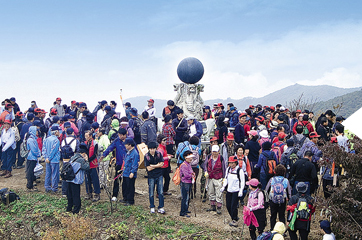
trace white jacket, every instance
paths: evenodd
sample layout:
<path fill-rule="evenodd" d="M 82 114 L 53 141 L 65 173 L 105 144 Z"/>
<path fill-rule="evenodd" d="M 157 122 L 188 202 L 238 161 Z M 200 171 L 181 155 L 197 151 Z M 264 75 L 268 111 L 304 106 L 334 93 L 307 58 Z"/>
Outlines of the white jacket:
<path fill-rule="evenodd" d="M 241 168 L 239 171 L 240 183 L 237 174 L 239 167 L 240 166 L 236 166 L 236 168 L 232 169 L 229 166 L 226 170 L 225 180 L 224 180 L 223 184 L 223 188 L 224 190 L 227 185 L 227 191 L 232 193 L 235 192 L 239 192 L 238 196 L 241 197 L 243 193 L 243 190 L 245 186 L 245 177 L 244 172 Z"/>

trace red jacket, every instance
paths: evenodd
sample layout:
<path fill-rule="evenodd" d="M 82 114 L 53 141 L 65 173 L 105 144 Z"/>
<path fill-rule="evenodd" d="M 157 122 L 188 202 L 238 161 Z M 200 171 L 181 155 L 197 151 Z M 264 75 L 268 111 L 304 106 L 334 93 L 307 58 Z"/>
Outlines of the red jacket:
<path fill-rule="evenodd" d="M 309 132 L 310 133 L 314 131 L 314 129 L 312 125 L 309 121 L 303 121 L 301 122 L 299 121 L 295 123 L 293 127 L 293 133 L 296 134 L 297 134 L 296 130 L 296 126 L 299 125 L 306 126 Z"/>
<path fill-rule="evenodd" d="M 162 168 L 167 168 L 169 165 L 169 156 L 167 154 L 166 146 L 165 146 L 161 144 L 159 144 L 157 151 L 158 151 L 162 154 L 164 162 L 164 164 Z"/>
<path fill-rule="evenodd" d="M 217 180 L 222 178 L 223 176 L 223 172 L 221 159 L 221 155 L 219 154 L 215 164 L 213 169 L 212 166 L 212 157 L 211 155 L 208 161 L 207 170 L 210 179 L 215 179 Z"/>

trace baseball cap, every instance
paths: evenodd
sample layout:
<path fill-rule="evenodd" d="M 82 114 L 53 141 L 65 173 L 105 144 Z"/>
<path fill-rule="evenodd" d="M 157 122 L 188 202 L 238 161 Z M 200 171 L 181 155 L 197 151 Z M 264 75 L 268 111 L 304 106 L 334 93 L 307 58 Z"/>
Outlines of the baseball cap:
<path fill-rule="evenodd" d="M 279 132 L 278 135 L 279 140 L 280 139 L 284 139 L 287 135 L 283 132 Z"/>
<path fill-rule="evenodd" d="M 242 112 L 239 116 L 239 118 L 244 117 L 242 116 L 246 116 L 248 115 L 244 112 Z"/>
<path fill-rule="evenodd" d="M 264 117 L 260 116 L 256 118 L 254 118 L 260 122 L 263 122 L 264 121 Z"/>
<path fill-rule="evenodd" d="M 62 100 L 59 96 L 57 99 L 56 97 L 56 101 L 62 101 Z"/>
<path fill-rule="evenodd" d="M 68 134 L 72 134 L 74 132 L 73 128 L 69 127 L 71 128 L 66 129 L 66 133 Z"/>
<path fill-rule="evenodd" d="M 219 140 L 217 138 L 217 136 L 216 138 L 215 136 L 211 138 L 210 141 L 211 142 Z"/>
<path fill-rule="evenodd" d="M 341 121 L 345 120 L 345 118 L 341 116 L 337 116 L 336 119 L 336 121 Z"/>
<path fill-rule="evenodd" d="M 56 115 L 57 113 L 57 109 L 53 108 L 51 108 L 50 114 L 52 115 Z"/>
<path fill-rule="evenodd" d="M 258 132 L 256 130 L 252 130 L 247 132 L 249 135 L 256 136 L 258 135 Z"/>
<path fill-rule="evenodd" d="M 11 108 L 10 107 L 12 108 L 13 107 L 12 104 L 8 103 L 4 106 L 7 108 Z"/>
<path fill-rule="evenodd" d="M 10 100 L 10 101 L 14 101 L 15 102 L 16 101 L 15 97 L 11 97 Z"/>
<path fill-rule="evenodd" d="M 254 105 L 249 105 L 249 109 L 254 109 L 255 108 Z"/>
<path fill-rule="evenodd" d="M 110 106 L 106 106 L 105 109 L 105 111 L 111 111 L 111 107 Z"/>
<path fill-rule="evenodd" d="M 195 115 L 190 114 L 187 118 L 186 120 L 192 120 L 197 119 L 193 116 Z"/>
<path fill-rule="evenodd" d="M 281 106 L 280 109 L 280 111 L 285 111 L 286 110 L 284 106 Z"/>
<path fill-rule="evenodd" d="M 230 156 L 228 160 L 229 163 L 236 162 L 237 162 L 237 158 L 234 156 Z"/>
<path fill-rule="evenodd" d="M 227 140 L 233 140 L 231 141 L 236 140 L 234 138 L 234 134 L 232 133 L 228 133 Z"/>
<path fill-rule="evenodd" d="M 213 145 L 212 148 L 212 152 L 218 152 L 220 148 L 219 147 L 218 145 Z"/>
<path fill-rule="evenodd" d="M 152 99 L 150 99 L 146 101 L 154 103 L 154 100 Z"/>
<path fill-rule="evenodd" d="M 16 116 L 20 117 L 24 115 L 21 111 L 18 111 L 15 116 Z"/>
<path fill-rule="evenodd" d="M 254 178 L 246 182 L 246 185 L 254 187 L 256 187 L 260 184 L 259 183 L 258 179 Z"/>
<path fill-rule="evenodd" d="M 332 231 L 331 232 L 330 222 L 328 220 L 324 220 L 320 222 L 320 228 L 323 229 L 326 234 L 330 234 Z"/>
<path fill-rule="evenodd" d="M 64 124 L 64 128 L 71 127 L 71 123 L 69 122 L 65 122 Z"/>
<path fill-rule="evenodd" d="M 51 131 L 59 131 L 60 130 L 59 126 L 55 125 L 54 124 L 51 128 Z"/>
<path fill-rule="evenodd" d="M 312 132 L 309 134 L 309 138 L 316 138 L 321 136 L 316 133 L 318 132 Z"/>
<path fill-rule="evenodd" d="M 302 112 L 299 108 L 296 112 L 297 113 L 301 113 Z"/>

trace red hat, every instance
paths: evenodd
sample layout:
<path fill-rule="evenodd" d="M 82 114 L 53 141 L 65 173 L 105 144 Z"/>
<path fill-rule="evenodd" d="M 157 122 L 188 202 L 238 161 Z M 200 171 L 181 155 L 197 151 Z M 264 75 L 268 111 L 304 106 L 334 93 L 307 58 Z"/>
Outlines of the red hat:
<path fill-rule="evenodd" d="M 254 109 L 255 107 L 253 105 L 249 105 L 249 109 Z"/>
<path fill-rule="evenodd" d="M 48 113 L 43 109 L 41 109 L 41 113 Z"/>
<path fill-rule="evenodd" d="M 265 120 L 264 117 L 260 116 L 254 119 L 258 120 L 259 122 L 263 122 Z"/>
<path fill-rule="evenodd" d="M 233 140 L 231 141 L 236 140 L 234 138 L 234 134 L 232 133 L 228 133 L 227 140 Z"/>
<path fill-rule="evenodd" d="M 248 115 L 244 112 L 240 114 L 239 117 L 240 118 L 244 116 L 246 116 Z"/>
<path fill-rule="evenodd" d="M 269 106 L 264 106 L 263 109 L 265 109 L 269 108 Z"/>
<path fill-rule="evenodd" d="M 337 137 L 331 137 L 331 143 L 337 143 L 338 141 L 337 142 Z"/>
<path fill-rule="evenodd" d="M 57 99 L 56 97 L 56 101 L 62 101 L 62 100 L 59 96 Z"/>
<path fill-rule="evenodd" d="M 11 120 L 9 119 L 5 119 L 3 123 L 5 124 L 6 123 L 11 124 Z"/>
<path fill-rule="evenodd" d="M 35 107 L 34 112 L 39 113 L 43 112 L 42 111 L 40 108 L 36 108 Z"/>
<path fill-rule="evenodd" d="M 301 113 L 302 112 L 299 108 L 296 112 L 297 113 Z"/>
<path fill-rule="evenodd" d="M 219 104 L 216 106 L 220 107 L 224 105 L 222 103 L 217 103 Z"/>
<path fill-rule="evenodd" d="M 217 138 L 217 136 L 216 138 L 215 136 L 211 138 L 210 141 L 211 142 L 219 140 Z"/>
<path fill-rule="evenodd" d="M 318 132 L 312 132 L 309 134 L 309 138 L 316 138 L 321 136 L 316 133 Z"/>
<path fill-rule="evenodd" d="M 283 132 L 279 132 L 278 137 L 280 139 L 284 139 L 287 135 Z"/>
<path fill-rule="evenodd" d="M 12 109 L 13 105 L 9 103 L 8 102 L 5 106 L 6 108 L 10 108 L 11 107 Z"/>
<path fill-rule="evenodd" d="M 251 179 L 250 181 L 246 182 L 246 185 L 253 186 L 253 187 L 257 187 L 259 184 L 259 180 L 255 178 Z"/>
<path fill-rule="evenodd" d="M 14 115 L 17 116 L 19 117 L 25 115 L 20 111 L 19 111 Z"/>
<path fill-rule="evenodd" d="M 71 104 L 75 104 L 76 102 L 77 101 L 73 100 L 72 99 Z"/>
<path fill-rule="evenodd" d="M 237 162 L 237 158 L 234 156 L 230 156 L 228 161 L 229 163 L 236 162 Z"/>
<path fill-rule="evenodd" d="M 52 107 L 50 114 L 53 115 L 57 115 L 57 109 L 53 108 Z"/>
<path fill-rule="evenodd" d="M 154 100 L 152 99 L 150 99 L 146 101 L 154 103 Z"/>
<path fill-rule="evenodd" d="M 249 135 L 256 136 L 258 135 L 258 132 L 255 130 L 251 130 L 247 132 Z"/>
<path fill-rule="evenodd" d="M 270 106 L 270 110 L 271 108 L 274 112 L 275 108 L 274 106 Z"/>

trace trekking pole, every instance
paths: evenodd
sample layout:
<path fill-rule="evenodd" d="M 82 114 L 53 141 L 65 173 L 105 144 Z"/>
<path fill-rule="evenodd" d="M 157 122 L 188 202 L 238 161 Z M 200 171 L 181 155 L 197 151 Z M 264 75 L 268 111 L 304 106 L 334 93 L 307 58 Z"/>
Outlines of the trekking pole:
<path fill-rule="evenodd" d="M 205 193 L 206 195 L 206 190 L 208 183 L 208 179 L 206 179 L 203 192 L 202 191 L 201 201 L 202 203 Z"/>
<path fill-rule="evenodd" d="M 224 225 L 225 223 L 225 217 L 224 208 L 225 210 L 224 203 L 224 195 L 222 192 L 222 217 L 223 215 Z"/>

